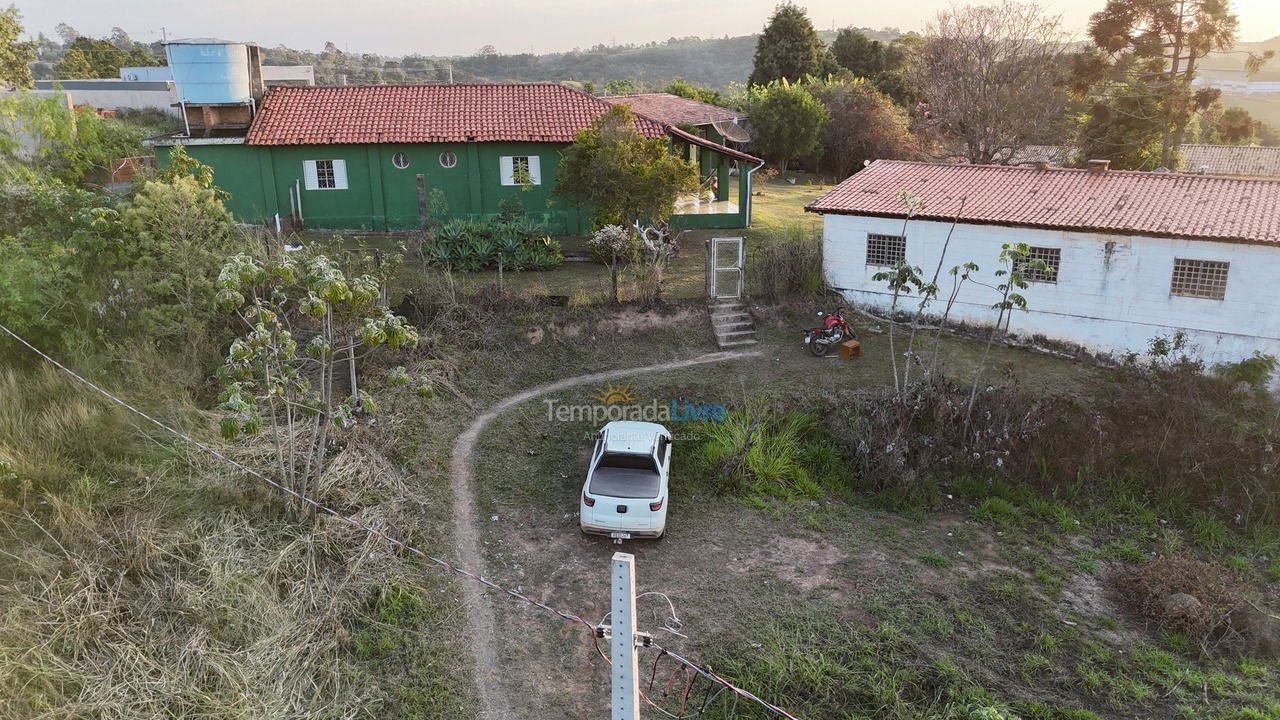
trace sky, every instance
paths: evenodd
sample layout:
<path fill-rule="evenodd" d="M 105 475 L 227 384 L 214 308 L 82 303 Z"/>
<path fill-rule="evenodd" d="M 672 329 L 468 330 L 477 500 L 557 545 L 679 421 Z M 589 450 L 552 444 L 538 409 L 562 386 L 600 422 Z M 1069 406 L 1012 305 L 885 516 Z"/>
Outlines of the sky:
<path fill-rule="evenodd" d="M 759 31 L 778 0 L 453 0 L 199 0 L 12 0 L 21 11 L 27 32 L 54 35 L 55 26 L 64 21 L 86 36 L 105 36 L 117 25 L 139 41 L 188 37 L 213 37 L 317 51 L 329 40 L 344 50 L 382 54 L 469 55 L 488 44 L 505 53 L 562 51 L 599 44 L 640 43 L 677 36 L 737 36 Z M 939 10 L 958 4 L 948 0 L 915 0 L 907 3 L 878 0 L 800 0 L 819 30 L 849 26 L 919 30 Z M 1241 25 L 1241 41 L 1259 41 L 1280 35 L 1280 0 L 1233 0 Z M 1042 0 L 1040 5 L 1060 16 L 1069 31 L 1081 37 L 1089 15 L 1102 7 L 1104 0 Z"/>

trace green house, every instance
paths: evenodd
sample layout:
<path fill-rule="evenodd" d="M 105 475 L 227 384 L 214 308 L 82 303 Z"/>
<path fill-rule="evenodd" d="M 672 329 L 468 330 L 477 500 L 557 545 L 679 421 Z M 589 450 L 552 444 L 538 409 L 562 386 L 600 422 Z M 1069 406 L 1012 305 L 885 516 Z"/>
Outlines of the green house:
<path fill-rule="evenodd" d="M 553 82 L 520 84 L 396 85 L 273 88 L 266 94 L 246 133 L 209 133 L 206 138 L 177 134 L 150 140 L 162 168 L 175 145 L 213 169 L 215 183 L 230 194 L 228 208 L 239 222 L 321 230 L 412 231 L 436 216 L 481 218 L 494 215 L 513 199 L 554 233 L 577 234 L 591 230 L 592 212 L 554 193 L 561 151 L 611 105 L 598 98 Z M 646 137 L 667 137 L 673 152 L 696 160 L 703 178 L 702 191 L 678 202 L 671 222 L 679 227 L 733 228 L 750 224 L 751 173 L 763 163 L 758 158 L 637 112 L 636 129 Z"/>

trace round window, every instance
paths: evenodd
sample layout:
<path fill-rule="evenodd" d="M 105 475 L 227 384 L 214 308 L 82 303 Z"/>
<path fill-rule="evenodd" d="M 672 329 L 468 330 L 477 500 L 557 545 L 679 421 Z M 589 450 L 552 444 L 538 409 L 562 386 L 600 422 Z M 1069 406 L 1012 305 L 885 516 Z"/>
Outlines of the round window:
<path fill-rule="evenodd" d="M 396 152 L 392 158 L 392 162 L 393 166 L 399 169 L 405 169 L 409 167 L 410 161 L 408 155 L 402 152 Z"/>
<path fill-rule="evenodd" d="M 441 153 L 439 156 L 440 165 L 445 168 L 451 168 L 457 165 L 457 157 L 455 153 L 447 151 Z"/>

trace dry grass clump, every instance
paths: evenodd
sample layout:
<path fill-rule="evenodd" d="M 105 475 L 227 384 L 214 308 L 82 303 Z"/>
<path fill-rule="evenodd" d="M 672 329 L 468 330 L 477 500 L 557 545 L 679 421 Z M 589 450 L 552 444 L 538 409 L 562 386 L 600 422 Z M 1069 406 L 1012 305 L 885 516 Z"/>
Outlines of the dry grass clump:
<path fill-rule="evenodd" d="M 164 506 L 154 486 L 138 491 L 103 513 L 84 509 L 50 495 L 48 516 L 7 517 L 6 548 L 23 535 L 29 541 L 26 553 L 5 557 L 0 593 L 0 717 L 91 717 L 104 719 L 150 717 L 348 717 L 371 697 L 347 682 L 353 673 L 344 646 L 372 583 L 387 558 L 386 548 L 344 524 L 319 522 L 314 530 L 290 537 L 287 527 L 261 529 L 232 509 L 180 526 L 161 513 L 129 512 L 130 507 Z"/>
<path fill-rule="evenodd" d="M 1119 600 L 1136 615 L 1160 628 L 1185 633 L 1191 637 L 1207 640 L 1219 638 L 1231 631 L 1231 614 L 1245 602 L 1242 590 L 1225 571 L 1211 564 L 1183 555 L 1160 556 L 1148 564 L 1119 569 L 1109 575 L 1108 584 Z"/>
<path fill-rule="evenodd" d="M 369 682 L 351 649 L 354 636 L 365 629 L 372 590 L 405 568 L 385 543 L 327 515 L 303 525 L 284 523 L 279 495 L 226 465 L 195 451 L 188 457 L 166 437 L 147 440 L 138 430 L 151 431 L 48 368 L 0 371 L 0 630 L 0 718 L 91 718 L 109 720 L 147 717 L 348 718 L 385 699 L 385 689 Z M 343 434 L 344 446 L 324 477 L 323 498 L 371 527 L 405 526 L 403 518 L 387 518 L 410 498 L 401 474 L 375 447 L 375 438 L 369 432 Z M 251 467 L 271 468 L 269 442 L 264 438 L 222 449 Z M 189 408 L 178 408 L 196 425 L 203 415 Z"/>

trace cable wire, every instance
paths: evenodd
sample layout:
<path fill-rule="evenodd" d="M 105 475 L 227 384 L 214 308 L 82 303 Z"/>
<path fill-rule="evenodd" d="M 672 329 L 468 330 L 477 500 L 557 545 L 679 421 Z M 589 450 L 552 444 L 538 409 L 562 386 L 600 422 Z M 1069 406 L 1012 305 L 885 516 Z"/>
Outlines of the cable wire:
<path fill-rule="evenodd" d="M 155 418 L 75 372 L 34 346 L 1 323 L 0 330 L 81 383 L 101 394 L 120 406 L 173 435 L 317 510 L 386 541 L 396 548 L 417 556 L 438 566 L 568 621 L 583 624 L 595 637 L 595 628 L 579 615 L 557 609 L 529 597 L 515 590 L 505 587 L 450 561 L 433 556 L 385 532 L 339 512 L 273 480 L 254 469 L 224 454 L 213 447 Z"/>
<path fill-rule="evenodd" d="M 343 514 L 275 481 L 258 471 L 224 454 L 215 448 L 159 420 L 84 377 L 44 352 L 0 322 L 0 330 L 31 351 L 84 385 L 159 428 L 311 507 L 349 525 L 388 542 L 392 546 L 480 584 L 568 621 L 581 624 L 589 631 L 594 641 L 596 652 L 610 664 L 611 660 L 600 647 L 596 629 L 579 615 L 555 608 L 490 580 L 455 563 L 429 554 L 383 531 Z M 794 715 L 736 686 L 712 672 L 673 652 L 654 643 L 653 647 L 695 672 L 700 676 L 732 692 L 737 697 L 748 699 L 787 720 L 799 720 Z M 680 718 L 659 707 L 640 692 L 642 700 L 669 717 Z M 664 593 L 650 592 L 667 600 L 672 612 L 672 619 L 679 628 L 679 620 L 675 616 L 674 605 Z M 666 627 L 669 632 L 679 633 Z"/>
<path fill-rule="evenodd" d="M 771 712 L 787 720 L 799 720 L 796 716 L 760 698 L 754 694 L 731 683 L 707 668 L 702 667 L 678 654 L 656 644 L 652 646 L 684 665 L 708 680 L 720 685 L 731 692 L 736 696 L 755 702 Z"/>

